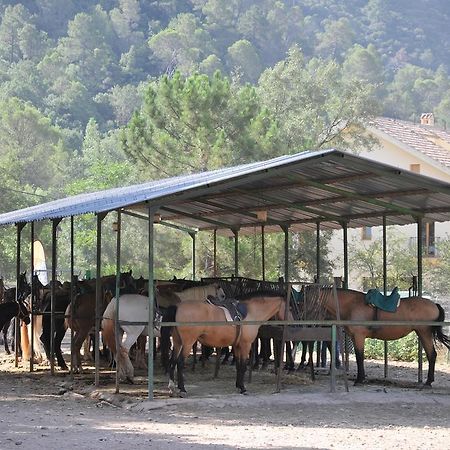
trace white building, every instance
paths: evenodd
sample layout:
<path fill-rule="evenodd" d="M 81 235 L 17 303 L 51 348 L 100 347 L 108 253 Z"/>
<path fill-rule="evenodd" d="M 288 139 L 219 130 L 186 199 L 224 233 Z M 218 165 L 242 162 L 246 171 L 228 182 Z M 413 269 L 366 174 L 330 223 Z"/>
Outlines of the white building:
<path fill-rule="evenodd" d="M 436 178 L 450 183 L 450 133 L 435 126 L 433 114 L 422 114 L 420 124 L 387 118 L 378 118 L 371 122 L 368 130 L 379 142 L 380 146 L 371 151 L 358 153 L 359 155 L 400 168 Z M 438 223 L 424 223 L 423 248 L 424 257 L 439 258 L 438 244 L 439 240 L 450 237 L 450 222 Z M 374 240 L 382 237 L 382 227 L 365 227 L 361 229 L 348 229 L 348 236 L 349 245 L 355 245 L 368 246 Z M 333 256 L 333 260 L 337 262 L 334 276 L 343 276 L 342 256 L 343 252 L 343 237 L 342 232 L 336 232 L 330 246 Z M 399 231 L 405 236 L 405 245 L 417 247 L 417 226 L 413 224 L 397 227 Z M 353 288 L 362 288 L 361 279 L 350 266 L 349 275 L 349 286 Z"/>

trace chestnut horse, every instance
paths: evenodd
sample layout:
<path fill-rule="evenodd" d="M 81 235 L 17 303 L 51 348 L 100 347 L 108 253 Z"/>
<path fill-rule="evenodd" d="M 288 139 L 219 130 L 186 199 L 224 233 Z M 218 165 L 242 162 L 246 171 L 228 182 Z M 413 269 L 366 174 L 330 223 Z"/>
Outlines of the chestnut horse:
<path fill-rule="evenodd" d="M 445 314 L 442 307 L 428 299 L 420 297 L 403 298 L 396 312 L 375 311 L 373 307 L 365 303 L 365 293 L 353 290 L 337 289 L 337 298 L 339 306 L 340 320 L 369 321 L 375 320 L 386 321 L 409 321 L 444 322 Z M 437 355 L 433 341 L 438 341 L 450 349 L 450 338 L 443 333 L 441 325 L 411 325 L 379 326 L 365 326 L 349 325 L 345 327 L 347 333 L 351 336 L 355 350 L 357 365 L 357 375 L 355 384 L 361 384 L 365 381 L 364 358 L 364 346 L 366 338 L 373 338 L 383 340 L 395 340 L 403 337 L 414 331 L 417 335 L 426 353 L 429 364 L 428 375 L 425 385 L 430 387 L 434 379 L 435 363 Z M 321 295 L 325 308 L 336 318 L 336 301 L 331 288 L 321 289 Z"/>
<path fill-rule="evenodd" d="M 175 367 L 177 371 L 178 388 L 180 397 L 186 395 L 183 372 L 185 359 L 190 353 L 191 348 L 196 340 L 209 347 L 224 347 L 233 346 L 236 362 L 236 386 L 243 395 L 246 391 L 244 384 L 244 379 L 251 346 L 257 336 L 260 325 L 243 325 L 247 321 L 265 321 L 275 316 L 279 320 L 285 320 L 286 304 L 285 298 L 278 295 L 274 296 L 269 293 L 253 293 L 245 302 L 247 309 L 247 315 L 244 320 L 233 325 L 180 325 L 174 328 L 173 337 L 174 345 L 169 370 L 169 388 L 173 394 L 175 385 L 174 379 Z M 178 305 L 175 317 L 175 322 L 226 322 L 226 317 L 223 308 L 204 302 L 183 302 Z"/>

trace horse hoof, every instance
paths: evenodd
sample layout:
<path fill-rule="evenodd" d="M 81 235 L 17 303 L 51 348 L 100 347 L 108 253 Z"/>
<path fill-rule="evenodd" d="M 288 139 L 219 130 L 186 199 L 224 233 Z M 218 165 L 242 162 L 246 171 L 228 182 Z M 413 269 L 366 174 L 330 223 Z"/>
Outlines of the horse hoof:
<path fill-rule="evenodd" d="M 240 394 L 243 395 L 248 395 L 248 393 L 246 389 L 241 390 L 243 389 L 241 389 Z"/>
<path fill-rule="evenodd" d="M 364 380 L 355 380 L 354 385 L 355 386 L 361 386 L 365 384 Z"/>
<path fill-rule="evenodd" d="M 180 390 L 179 394 L 178 394 L 180 398 L 186 398 L 187 396 L 187 392 L 185 391 Z"/>
<path fill-rule="evenodd" d="M 421 385 L 421 389 L 430 389 L 432 388 L 431 381 L 430 383 L 426 382 L 426 383 Z"/>

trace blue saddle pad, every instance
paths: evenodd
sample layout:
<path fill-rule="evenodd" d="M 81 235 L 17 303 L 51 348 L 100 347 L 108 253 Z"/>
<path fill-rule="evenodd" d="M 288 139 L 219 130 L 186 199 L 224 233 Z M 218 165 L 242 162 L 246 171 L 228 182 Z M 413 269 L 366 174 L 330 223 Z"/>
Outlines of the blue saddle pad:
<path fill-rule="evenodd" d="M 371 289 L 366 293 L 365 298 L 365 302 L 375 306 L 382 310 L 389 312 L 395 312 L 400 304 L 400 295 L 398 291 L 398 287 L 395 287 L 390 295 L 388 296 L 383 295 L 378 289 Z"/>

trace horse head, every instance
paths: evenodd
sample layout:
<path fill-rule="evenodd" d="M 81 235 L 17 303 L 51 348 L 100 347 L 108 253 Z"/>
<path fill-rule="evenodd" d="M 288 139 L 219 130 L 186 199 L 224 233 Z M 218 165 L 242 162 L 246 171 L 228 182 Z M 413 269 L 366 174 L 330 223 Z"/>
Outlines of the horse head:
<path fill-rule="evenodd" d="M 19 309 L 17 316 L 20 319 L 27 325 L 31 324 L 30 323 L 30 312 L 25 303 L 22 299 L 18 301 Z"/>
<path fill-rule="evenodd" d="M 18 298 L 19 300 L 23 300 L 28 297 L 31 293 L 31 287 L 26 278 L 26 271 L 19 275 L 18 284 Z"/>

